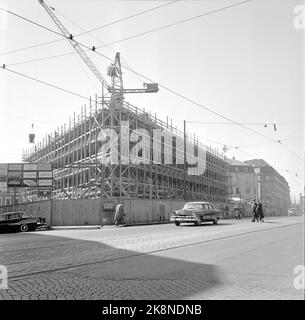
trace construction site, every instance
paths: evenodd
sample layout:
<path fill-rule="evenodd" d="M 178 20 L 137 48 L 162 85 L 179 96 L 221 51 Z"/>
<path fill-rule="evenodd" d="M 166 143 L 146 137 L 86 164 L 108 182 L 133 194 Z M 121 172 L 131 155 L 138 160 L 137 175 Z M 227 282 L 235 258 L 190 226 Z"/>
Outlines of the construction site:
<path fill-rule="evenodd" d="M 184 134 L 171 124 L 166 123 L 146 112 L 124 101 L 119 108 L 112 108 L 110 99 L 103 99 L 100 107 L 96 101 L 88 106 L 84 106 L 80 115 L 74 116 L 69 122 L 68 126 L 62 126 L 60 130 L 53 132 L 30 150 L 25 150 L 23 158 L 25 162 L 49 163 L 53 165 L 54 175 L 53 196 L 58 199 L 93 198 L 111 198 L 109 197 L 152 199 L 171 199 L 204 200 L 222 203 L 226 202 L 227 182 L 227 175 L 226 162 L 223 156 L 213 149 L 198 143 L 196 137 L 191 137 L 197 142 L 197 147 L 203 149 L 206 154 L 206 169 L 203 175 L 185 175 L 185 169 L 183 165 L 177 163 L 177 157 L 183 156 L 183 151 L 176 148 L 178 138 L 183 141 Z M 151 149 L 149 154 L 153 155 L 153 149 L 154 141 L 152 133 L 153 129 L 160 129 L 172 138 L 170 148 L 164 148 L 165 138 L 161 139 L 161 163 L 155 164 L 151 156 L 150 163 L 130 160 L 127 164 L 123 163 L 119 152 L 119 160 L 117 164 L 110 161 L 106 164 L 102 164 L 99 160 L 101 156 L 100 151 L 104 143 L 98 138 L 102 129 L 109 128 L 113 129 L 119 134 L 122 121 L 129 121 L 129 132 L 145 129 L 151 134 L 150 138 L 152 142 L 147 146 Z M 163 164 L 168 156 L 172 157 L 172 164 Z M 31 193 L 27 190 L 30 198 L 35 198 L 35 188 Z M 138 161 L 144 157 L 139 149 Z M 121 151 L 120 138 L 117 145 Z M 106 156 L 111 159 L 111 151 Z"/>
<path fill-rule="evenodd" d="M 39 1 L 63 35 L 100 82 L 103 90 L 102 97 L 90 98 L 88 104 L 82 107 L 80 114 L 70 117 L 68 123 L 58 128 L 54 132 L 47 134 L 44 139 L 23 151 L 23 161 L 30 163 L 51 163 L 53 170 L 53 185 L 51 196 L 56 199 L 75 199 L 116 198 L 205 200 L 219 203 L 226 203 L 228 177 L 227 164 L 223 155 L 216 150 L 201 144 L 196 136 L 179 130 L 173 124 L 172 120 L 162 121 L 154 115 L 125 101 L 125 94 L 134 93 L 156 93 L 159 89 L 157 83 L 146 83 L 143 89 L 124 89 L 123 84 L 120 56 L 117 52 L 114 61 L 108 68 L 108 75 L 111 79 L 110 85 L 91 60 L 82 47 L 73 37 L 56 16 L 52 10 L 44 2 Z M 204 159 L 198 160 L 196 166 L 204 168 L 197 174 L 188 174 L 188 159 L 201 153 L 205 155 Z M 26 188 L 23 193 L 23 199 L 32 201 L 38 199 L 37 188 Z M 136 138 L 123 146 L 123 139 L 128 139 L 132 132 L 136 132 Z M 153 149 L 157 145 L 161 148 L 157 160 Z M 128 149 L 128 159 L 123 159 L 123 148 Z M 162 134 L 156 138 L 152 132 L 158 128 Z M 117 139 L 109 143 L 110 135 L 117 133 Z M 132 158 L 129 152 L 138 144 Z M 118 154 L 117 161 L 113 161 L 113 152 Z M 111 130 L 108 137 L 104 137 L 107 130 Z M 124 136 L 120 131 L 124 125 Z M 100 161 L 103 156 L 106 161 Z"/>

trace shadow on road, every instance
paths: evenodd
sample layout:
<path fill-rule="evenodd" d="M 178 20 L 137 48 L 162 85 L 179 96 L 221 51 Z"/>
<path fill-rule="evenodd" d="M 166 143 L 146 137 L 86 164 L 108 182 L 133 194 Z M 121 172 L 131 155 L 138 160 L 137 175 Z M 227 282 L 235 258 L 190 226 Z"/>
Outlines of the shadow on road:
<path fill-rule="evenodd" d="M 185 227 L 197 228 L 202 227 L 212 227 L 216 228 L 220 226 L 228 225 L 232 225 L 234 223 L 223 222 L 219 222 L 219 223 L 215 225 L 212 223 L 203 223 L 199 226 L 196 225 L 191 223 L 181 224 L 180 224 L 178 228 Z"/>
<path fill-rule="evenodd" d="M 159 253 L 157 247 L 153 254 L 149 254 L 118 248 L 124 246 L 124 241 L 117 238 L 118 247 L 111 246 L 102 242 L 102 234 L 96 241 L 71 238 L 52 235 L 50 230 L 50 235 L 35 233 L 20 233 L 13 236 L 0 235 L 1 246 L 0 251 L 0 264 L 6 266 L 10 275 L 9 286 L 5 297 L 1 296 L 4 292 L 0 291 L 0 299 L 9 299 L 10 295 L 18 298 L 16 291 L 20 290 L 20 297 L 27 299 L 39 299 L 42 295 L 46 299 L 56 299 L 60 297 L 71 299 L 128 299 L 185 299 L 196 294 L 201 293 L 219 284 L 222 276 L 216 266 L 208 264 L 195 263 L 183 260 L 183 256 L 172 258 L 166 257 L 166 252 Z M 140 247 L 142 243 L 137 243 L 135 247 Z"/>

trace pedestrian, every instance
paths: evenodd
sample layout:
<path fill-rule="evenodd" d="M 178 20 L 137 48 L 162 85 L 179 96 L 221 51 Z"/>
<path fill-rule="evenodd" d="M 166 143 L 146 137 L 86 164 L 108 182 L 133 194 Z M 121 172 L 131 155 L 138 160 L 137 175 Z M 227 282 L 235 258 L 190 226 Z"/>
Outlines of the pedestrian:
<path fill-rule="evenodd" d="M 123 203 L 122 201 L 119 201 L 118 205 L 117 203 L 114 219 L 115 225 L 118 226 L 120 224 L 124 224 L 124 210 Z"/>
<path fill-rule="evenodd" d="M 259 222 L 257 211 L 258 205 L 255 199 L 252 202 L 251 206 L 252 208 L 252 220 L 250 221 L 255 222 L 257 222 L 255 221 Z"/>
<path fill-rule="evenodd" d="M 229 208 L 227 205 L 224 210 L 225 212 L 225 216 L 228 216 L 229 214 Z"/>
<path fill-rule="evenodd" d="M 261 222 L 264 222 L 264 215 L 262 205 L 262 204 L 259 200 L 257 208 L 257 213 L 258 217 Z"/>

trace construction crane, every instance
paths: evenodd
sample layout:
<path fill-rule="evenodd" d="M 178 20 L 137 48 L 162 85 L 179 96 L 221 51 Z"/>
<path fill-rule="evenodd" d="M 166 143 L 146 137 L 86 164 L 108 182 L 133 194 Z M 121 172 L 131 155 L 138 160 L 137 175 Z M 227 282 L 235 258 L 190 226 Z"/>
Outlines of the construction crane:
<path fill-rule="evenodd" d="M 61 22 L 53 12 L 55 10 L 53 7 L 49 7 L 43 0 L 38 0 L 41 5 L 42 5 L 58 28 L 62 34 L 69 42 L 77 53 L 86 64 L 89 68 L 102 84 L 105 89 L 111 94 L 110 105 L 114 109 L 122 107 L 124 97 L 124 93 L 153 93 L 158 92 L 159 88 L 157 83 L 144 83 L 145 88 L 137 89 L 124 89 L 122 75 L 120 57 L 120 53 L 118 52 L 116 53 L 114 62 L 108 67 L 107 73 L 111 78 L 111 84 L 110 86 L 106 80 L 78 42 L 74 40 L 73 36 Z M 96 48 L 93 46 L 91 51 L 95 51 Z"/>

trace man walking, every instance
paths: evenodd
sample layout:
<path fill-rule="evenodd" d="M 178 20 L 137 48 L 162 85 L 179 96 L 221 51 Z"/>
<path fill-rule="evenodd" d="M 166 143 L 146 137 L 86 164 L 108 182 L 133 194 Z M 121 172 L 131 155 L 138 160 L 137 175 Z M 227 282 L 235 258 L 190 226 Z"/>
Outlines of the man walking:
<path fill-rule="evenodd" d="M 121 201 L 119 201 L 118 205 L 117 203 L 114 219 L 115 225 L 118 226 L 120 224 L 124 224 L 124 213 L 123 202 Z"/>

